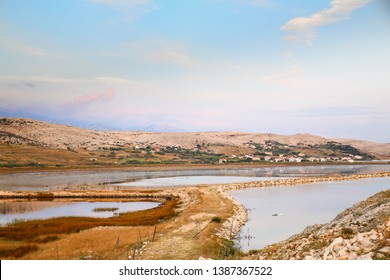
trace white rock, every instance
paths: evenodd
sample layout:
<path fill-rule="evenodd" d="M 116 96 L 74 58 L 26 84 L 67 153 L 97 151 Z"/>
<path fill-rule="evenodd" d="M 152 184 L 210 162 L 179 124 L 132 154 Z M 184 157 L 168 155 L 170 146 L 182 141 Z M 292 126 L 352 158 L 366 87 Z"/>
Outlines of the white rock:
<path fill-rule="evenodd" d="M 390 252 L 390 246 L 387 246 L 382 248 L 377 252 L 384 254 L 389 254 Z"/>
<path fill-rule="evenodd" d="M 349 255 L 349 252 L 347 248 L 345 247 L 341 249 L 338 253 L 338 258 L 341 259 L 348 259 Z"/>
<path fill-rule="evenodd" d="M 337 237 L 339 238 L 334 239 L 332 243 L 331 242 L 330 247 L 332 247 L 334 251 L 338 251 L 342 249 L 343 248 L 345 243 L 343 238 L 341 237 Z"/>
<path fill-rule="evenodd" d="M 358 254 L 355 252 L 351 252 L 348 257 L 348 260 L 354 260 L 358 258 Z"/>
<path fill-rule="evenodd" d="M 370 253 L 359 256 L 355 259 L 359 260 L 372 260 L 373 252 L 370 252 Z"/>

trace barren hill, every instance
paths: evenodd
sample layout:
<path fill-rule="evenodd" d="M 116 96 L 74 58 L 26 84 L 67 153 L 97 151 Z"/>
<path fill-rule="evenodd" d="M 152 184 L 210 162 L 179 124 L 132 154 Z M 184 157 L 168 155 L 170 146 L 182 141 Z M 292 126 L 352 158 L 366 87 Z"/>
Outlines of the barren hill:
<path fill-rule="evenodd" d="M 162 146 L 179 146 L 189 149 L 194 147 L 199 144 L 243 147 L 251 141 L 261 143 L 269 140 L 290 145 L 297 145 L 298 143 L 311 144 L 321 144 L 326 143 L 329 139 L 307 134 L 299 134 L 287 136 L 272 134 L 260 134 L 236 132 L 206 132 L 196 133 L 188 132 L 160 133 L 136 131 L 127 132 L 119 131 L 103 131 L 89 130 L 58 124 L 54 124 L 22 118 L 4 118 L 0 120 L 0 132 L 1 140 L 13 143 L 24 143 L 63 149 L 69 147 L 73 149 L 84 148 L 90 148 L 96 146 L 114 146 L 128 144 L 154 144 Z"/>
<path fill-rule="evenodd" d="M 141 159 L 158 159 L 162 163 L 171 160 L 202 163 L 203 158 L 207 158 L 206 163 L 216 162 L 224 158 L 232 159 L 247 156 L 245 159 L 256 160 L 268 160 L 267 156 L 272 156 L 274 160 L 283 160 L 287 161 L 292 157 L 301 157 L 305 160 L 315 158 L 341 159 L 347 156 L 355 156 L 355 159 L 365 160 L 390 158 L 390 144 L 384 144 L 365 141 L 328 139 L 308 134 L 283 135 L 260 133 L 226 132 L 185 132 L 157 133 L 137 131 L 104 131 L 88 130 L 64 125 L 48 123 L 24 118 L 1 118 L 0 123 L 0 144 L 12 147 L 33 147 L 49 149 L 57 151 L 67 151 L 76 152 L 80 155 L 85 155 L 84 159 L 96 156 L 105 157 L 94 152 L 111 151 L 111 158 L 115 159 L 115 163 L 141 163 Z M 107 159 L 101 160 L 91 160 L 108 163 Z M 3 161 L 9 162 L 9 158 L 3 157 Z"/>

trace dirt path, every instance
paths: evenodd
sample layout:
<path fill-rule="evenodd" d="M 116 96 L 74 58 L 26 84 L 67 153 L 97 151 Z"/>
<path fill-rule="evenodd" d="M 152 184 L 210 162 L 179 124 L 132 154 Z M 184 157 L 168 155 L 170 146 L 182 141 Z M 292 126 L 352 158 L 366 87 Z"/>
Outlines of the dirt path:
<path fill-rule="evenodd" d="M 215 257 L 218 253 L 219 245 L 221 241 L 217 235 L 222 223 L 226 221 L 234 214 L 235 208 L 235 204 L 218 190 L 213 188 L 205 187 L 201 188 L 193 188 L 189 193 L 191 201 L 182 213 L 168 224 L 166 224 L 164 229 L 157 234 L 157 241 L 147 244 L 143 249 L 139 259 L 198 259 L 200 256 L 205 257 Z"/>

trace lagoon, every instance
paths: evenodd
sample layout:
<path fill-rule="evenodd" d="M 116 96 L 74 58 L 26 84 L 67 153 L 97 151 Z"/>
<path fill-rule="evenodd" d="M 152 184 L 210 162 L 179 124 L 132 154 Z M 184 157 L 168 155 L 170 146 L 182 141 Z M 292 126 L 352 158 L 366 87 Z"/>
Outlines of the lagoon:
<path fill-rule="evenodd" d="M 108 218 L 126 212 L 132 212 L 142 210 L 150 209 L 158 206 L 161 203 L 155 202 L 128 202 L 114 201 L 92 202 L 85 201 L 71 202 L 41 201 L 8 201 L 4 200 L 0 202 L 0 225 L 5 225 L 20 220 L 45 219 L 59 217 L 85 217 Z M 99 208 L 113 208 L 112 211 L 93 211 Z"/>
<path fill-rule="evenodd" d="M 162 178 L 187 177 L 193 181 L 198 180 L 199 184 L 214 184 L 218 179 L 218 183 L 232 183 L 232 177 L 240 177 L 243 181 L 250 180 L 257 181 L 261 178 L 266 177 L 292 177 L 317 176 L 335 174 L 348 175 L 381 172 L 390 172 L 390 164 L 375 164 L 359 165 L 355 164 L 353 165 L 327 165 L 305 166 L 282 166 L 230 168 L 219 167 L 218 169 L 199 169 L 156 171 L 99 170 L 81 171 L 28 172 L 24 173 L 0 174 L 0 190 L 29 191 L 81 190 L 94 189 L 109 189 L 113 190 L 118 189 L 123 189 L 136 188 L 133 183 L 148 179 L 156 179 L 154 186 L 159 187 L 166 187 L 177 186 L 177 182 L 181 179 L 169 179 L 173 184 L 167 184 Z M 130 183 L 130 186 L 122 185 L 117 185 L 123 183 Z M 205 175 L 207 180 L 199 180 L 205 179 Z"/>
<path fill-rule="evenodd" d="M 322 182 L 290 186 L 255 188 L 238 190 L 229 192 L 235 200 L 244 205 L 248 210 L 248 222 L 242 227 L 240 232 L 236 238 L 236 244 L 244 251 L 248 251 L 252 249 L 260 249 L 267 245 L 284 240 L 295 234 L 299 233 L 306 227 L 310 225 L 330 222 L 339 213 L 356 203 L 369 197 L 380 191 L 385 190 L 390 188 L 390 177 L 383 178 L 373 178 L 350 181 Z"/>

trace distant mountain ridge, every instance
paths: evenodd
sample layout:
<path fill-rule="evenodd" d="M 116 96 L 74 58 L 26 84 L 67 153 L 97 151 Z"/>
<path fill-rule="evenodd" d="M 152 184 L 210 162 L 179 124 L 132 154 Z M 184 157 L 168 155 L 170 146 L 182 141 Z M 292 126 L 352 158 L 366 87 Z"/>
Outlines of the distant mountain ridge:
<path fill-rule="evenodd" d="M 267 133 L 221 132 L 171 132 L 125 131 L 101 131 L 84 129 L 67 125 L 54 124 L 25 118 L 0 118 L 0 143 L 32 145 L 57 149 L 87 150 L 112 149 L 126 146 L 143 148 L 170 147 L 179 147 L 184 149 L 205 151 L 221 154 L 228 156 L 235 155 L 257 154 L 263 156 L 273 150 L 275 155 L 293 153 L 310 154 L 311 150 L 320 157 L 334 154 L 340 156 L 342 151 L 344 156 L 349 151 L 357 153 L 366 154 L 378 159 L 390 159 L 390 144 L 370 142 L 371 141 L 343 139 L 331 139 L 309 134 L 282 135 Z M 337 149 L 341 150 L 339 154 Z"/>

